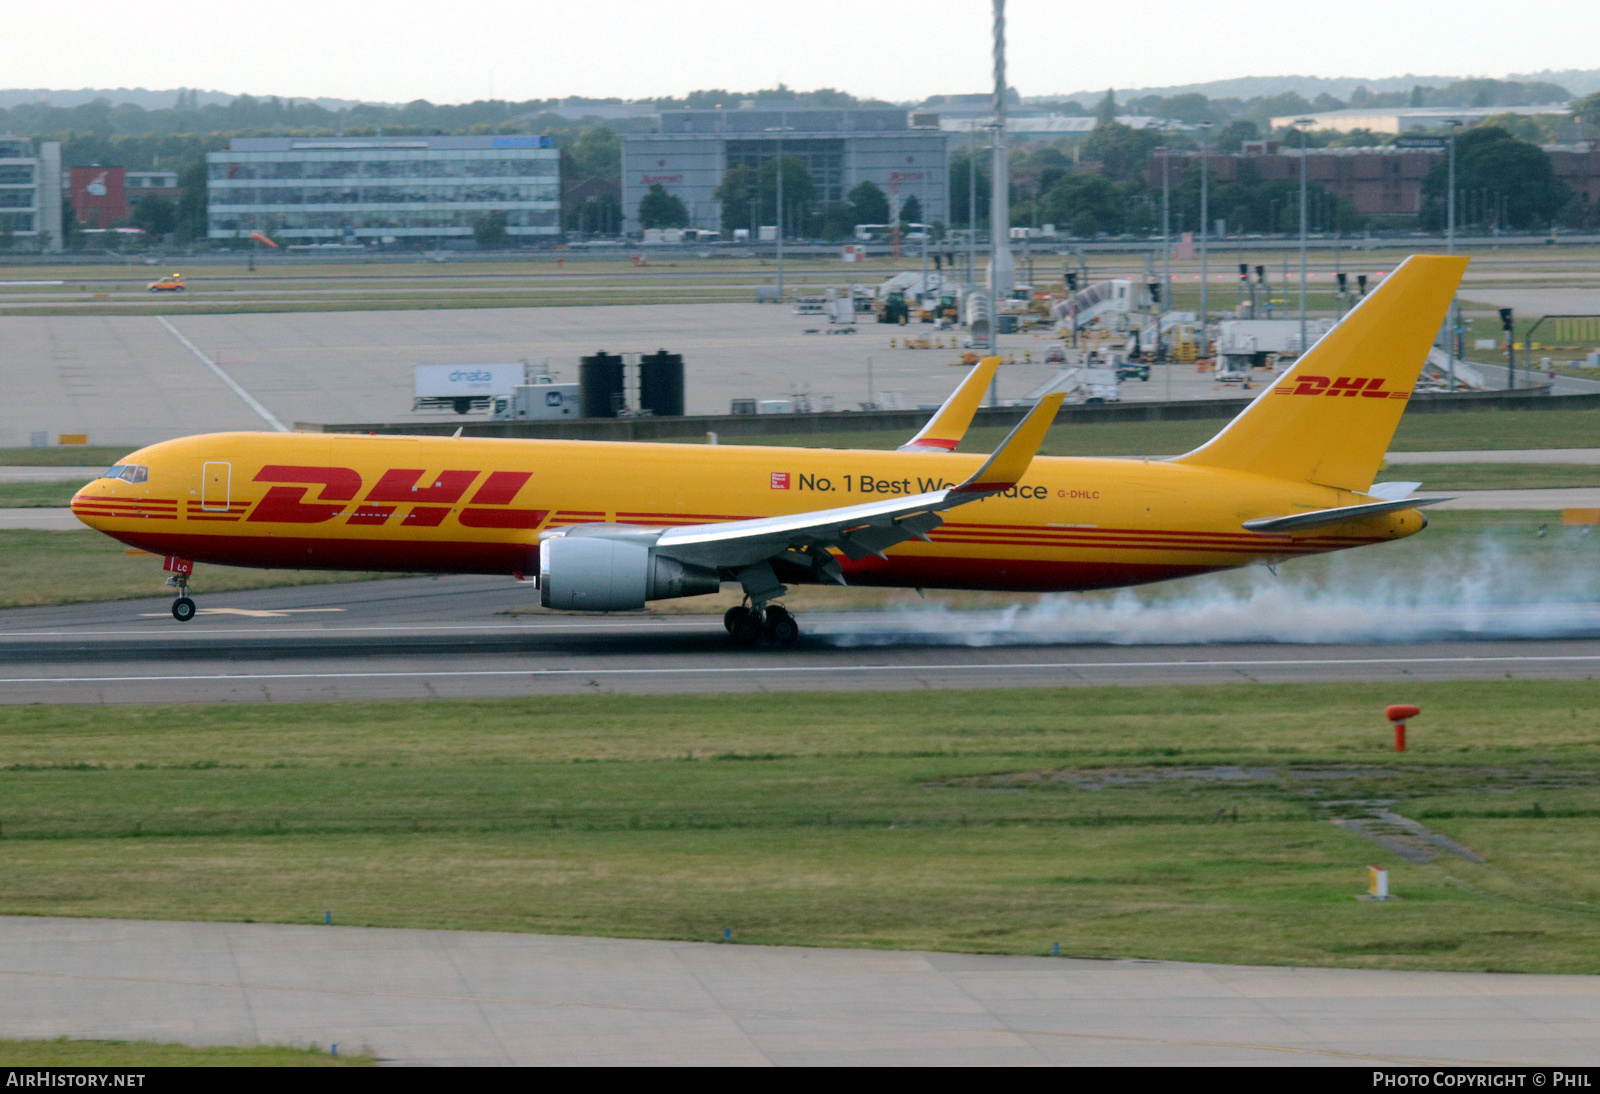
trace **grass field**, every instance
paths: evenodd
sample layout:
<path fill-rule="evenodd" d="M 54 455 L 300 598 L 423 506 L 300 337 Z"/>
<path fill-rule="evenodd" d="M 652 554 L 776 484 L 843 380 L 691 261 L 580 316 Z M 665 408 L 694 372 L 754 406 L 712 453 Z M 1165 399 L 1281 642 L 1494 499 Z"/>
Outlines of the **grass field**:
<path fill-rule="evenodd" d="M 132 451 L 128 446 L 48 446 L 0 448 L 0 466 L 41 466 L 60 467 L 81 466 L 88 469 L 88 477 L 98 474 Z"/>
<path fill-rule="evenodd" d="M 162 585 L 167 575 L 161 570 L 162 558 L 142 553 L 130 556 L 120 543 L 91 530 L 64 532 L 0 529 L 0 608 L 22 607 L 156 596 L 171 593 Z M 259 588 L 369 580 L 390 575 L 327 571 L 259 570 L 211 565 L 197 568 L 192 587 L 194 595 Z"/>
<path fill-rule="evenodd" d="M 1498 411 L 1408 414 L 1404 416 L 1390 448 L 1394 451 L 1431 451 L 1600 447 L 1600 410 L 1564 410 L 1560 411 Z M 1058 425 L 1050 431 L 1039 451 L 1049 456 L 1113 456 L 1170 455 L 1189 451 L 1214 436 L 1227 422 L 1223 419 L 1191 421 L 1076 423 Z M 866 430 L 846 433 L 802 433 L 749 437 L 723 437 L 722 443 L 812 447 L 890 449 L 906 442 L 903 431 Z M 959 449 L 964 452 L 992 452 L 1009 430 L 1003 427 L 980 427 L 970 430 Z"/>
<path fill-rule="evenodd" d="M 899 694 L 609 697 L 501 701 L 142 707 L 16 707 L 0 710 L 0 794 L 6 866 L 0 913 L 315 922 L 331 909 L 335 923 L 708 939 L 731 927 L 736 941 L 1036 953 L 1059 941 L 1063 953 L 1238 962 L 1561 972 L 1600 972 L 1600 883 L 1591 866 L 1600 847 L 1600 683 L 1502 682 L 1409 685 L 1301 685 L 942 692 L 914 702 Z M 1369 816 L 1378 801 L 1487 857 L 1482 864 L 1447 855 L 1414 864 L 1330 822 Z M 1395 756 L 1381 707 L 1396 700 L 1420 703 L 1409 754 Z M 1358 902 L 1368 862 L 1388 866 L 1399 901 L 1384 906 Z"/>
<path fill-rule="evenodd" d="M 28 508 L 65 507 L 69 505 L 72 497 L 89 479 L 82 482 L 0 482 L 0 508 Z"/>
<path fill-rule="evenodd" d="M 336 1057 L 320 1049 L 303 1049 L 275 1046 L 230 1047 L 191 1047 L 186 1045 L 138 1041 L 62 1040 L 24 1040 L 0 1039 L 0 1067 L 117 1068 L 167 1067 L 369 1067 L 376 1063 L 371 1056 L 342 1054 Z"/>

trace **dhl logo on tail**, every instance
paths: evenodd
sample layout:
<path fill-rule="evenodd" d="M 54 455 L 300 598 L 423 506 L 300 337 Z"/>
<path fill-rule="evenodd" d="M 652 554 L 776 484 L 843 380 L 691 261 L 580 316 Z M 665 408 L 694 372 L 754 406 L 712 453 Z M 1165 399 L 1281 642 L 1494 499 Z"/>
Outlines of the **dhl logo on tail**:
<path fill-rule="evenodd" d="M 1275 395 L 1318 395 L 1354 397 L 1409 399 L 1410 392 L 1386 389 L 1386 380 L 1381 377 L 1329 377 L 1313 375 L 1293 376 L 1294 384 L 1274 388 Z"/>

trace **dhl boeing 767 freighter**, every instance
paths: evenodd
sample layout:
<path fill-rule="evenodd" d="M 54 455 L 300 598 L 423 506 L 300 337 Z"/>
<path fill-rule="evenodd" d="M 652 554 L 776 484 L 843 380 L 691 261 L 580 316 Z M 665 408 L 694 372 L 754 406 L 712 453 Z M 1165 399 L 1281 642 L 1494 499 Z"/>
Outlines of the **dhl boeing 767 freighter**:
<path fill-rule="evenodd" d="M 536 575 L 542 604 L 551 608 L 594 611 L 638 610 L 651 600 L 706 594 L 737 581 L 746 597 L 724 620 L 737 642 L 792 645 L 800 630 L 778 603 L 787 582 L 1020 591 L 1070 591 L 1126 586 L 1382 542 L 1415 534 L 1426 525 L 1414 484 L 1373 482 L 1467 260 L 1416 255 L 1406 262 L 1207 444 L 1170 460 L 1034 457 L 1062 401 L 1059 393 L 1042 399 L 989 458 L 954 453 L 999 359 L 990 358 L 974 369 L 924 430 L 898 451 L 322 434 L 222 433 L 167 441 L 136 451 L 73 497 L 79 519 L 131 546 L 167 556 L 179 587 L 172 614 L 181 621 L 195 615 L 186 580 L 194 562 L 277 568 Z"/>

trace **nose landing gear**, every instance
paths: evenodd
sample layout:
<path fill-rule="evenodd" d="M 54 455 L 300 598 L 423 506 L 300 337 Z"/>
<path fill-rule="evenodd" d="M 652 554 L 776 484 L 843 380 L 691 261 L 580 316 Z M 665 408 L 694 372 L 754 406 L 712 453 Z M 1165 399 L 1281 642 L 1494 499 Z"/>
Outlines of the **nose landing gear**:
<path fill-rule="evenodd" d="M 197 609 L 195 601 L 188 596 L 188 578 L 186 574 L 176 573 L 167 580 L 166 584 L 176 588 L 179 595 L 172 603 L 171 612 L 175 620 L 182 622 L 187 622 L 195 616 Z"/>
<path fill-rule="evenodd" d="M 786 648 L 794 645 L 800 634 L 800 628 L 794 617 L 782 606 L 769 604 L 759 608 L 740 606 L 729 609 L 724 615 L 724 626 L 737 645 L 753 648 L 765 642 L 777 647 Z"/>

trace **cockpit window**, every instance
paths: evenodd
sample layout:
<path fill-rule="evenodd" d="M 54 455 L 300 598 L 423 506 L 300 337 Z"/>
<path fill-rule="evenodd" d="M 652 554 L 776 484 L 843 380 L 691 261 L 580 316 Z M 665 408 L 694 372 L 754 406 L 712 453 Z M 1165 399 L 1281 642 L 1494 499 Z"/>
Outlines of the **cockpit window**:
<path fill-rule="evenodd" d="M 148 467 L 143 465 L 114 465 L 101 477 L 105 478 L 118 479 L 132 484 L 145 483 L 148 479 Z"/>

